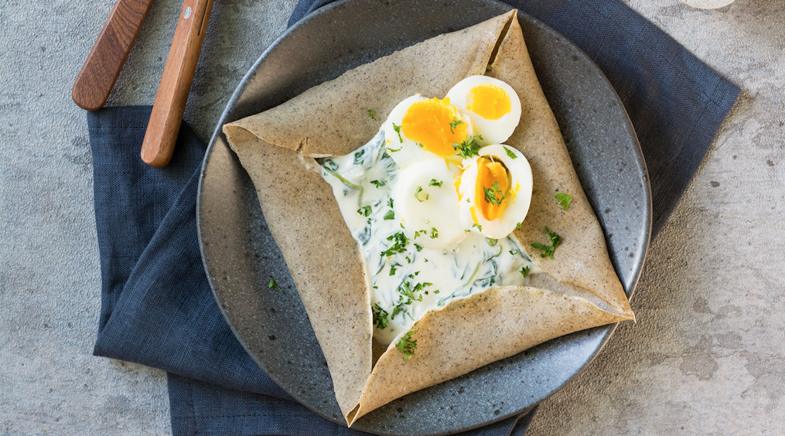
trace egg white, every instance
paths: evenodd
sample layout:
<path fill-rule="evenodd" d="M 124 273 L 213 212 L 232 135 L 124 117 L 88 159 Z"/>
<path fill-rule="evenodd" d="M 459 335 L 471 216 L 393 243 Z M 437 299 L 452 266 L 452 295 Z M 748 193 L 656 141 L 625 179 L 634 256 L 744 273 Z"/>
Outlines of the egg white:
<path fill-rule="evenodd" d="M 500 239 L 509 235 L 525 218 L 530 207 L 533 185 L 533 179 L 530 164 L 524 155 L 516 149 L 510 146 L 502 144 L 495 144 L 483 147 L 479 151 L 479 155 L 464 161 L 464 171 L 461 176 L 459 192 L 461 221 L 465 227 L 471 231 L 480 233 L 489 238 Z M 486 156 L 500 162 L 507 168 L 510 179 L 510 199 L 501 217 L 493 220 L 486 219 L 482 212 L 476 205 L 476 186 L 478 182 L 478 158 Z"/>
<path fill-rule="evenodd" d="M 466 78 L 454 85 L 447 94 L 451 104 L 455 105 L 463 113 L 467 114 L 471 120 L 478 142 L 483 145 L 504 143 L 509 139 L 520 122 L 521 114 L 521 105 L 520 98 L 512 87 L 505 82 L 488 76 L 474 75 Z M 493 85 L 502 89 L 510 100 L 510 112 L 497 119 L 486 119 L 469 109 L 469 96 L 472 89 L 480 85 Z"/>
<path fill-rule="evenodd" d="M 456 245 L 465 238 L 466 232 L 458 217 L 460 212 L 458 196 L 453 183 L 455 170 L 443 160 L 430 159 L 414 163 L 400 170 L 392 189 L 395 213 L 410 238 L 425 247 L 432 248 L 447 248 Z"/>

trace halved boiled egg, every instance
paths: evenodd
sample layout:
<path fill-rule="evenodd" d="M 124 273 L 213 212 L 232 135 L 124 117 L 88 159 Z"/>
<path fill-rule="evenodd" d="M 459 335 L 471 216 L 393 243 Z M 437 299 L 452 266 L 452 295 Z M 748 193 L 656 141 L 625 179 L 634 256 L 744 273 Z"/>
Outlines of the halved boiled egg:
<path fill-rule="evenodd" d="M 461 219 L 466 228 L 479 232 L 488 238 L 499 239 L 508 236 L 525 217 L 529 209 L 532 194 L 533 182 L 531 168 L 528 161 L 520 151 L 507 145 L 495 144 L 481 148 L 477 156 L 464 161 L 464 171 L 461 176 L 458 189 L 460 201 Z"/>
<path fill-rule="evenodd" d="M 500 80 L 488 76 L 476 75 L 465 78 L 452 87 L 447 95 L 450 103 L 456 106 L 470 117 L 478 140 L 482 144 L 497 144 L 506 142 L 512 134 L 520 121 L 521 115 L 521 103 L 517 94 L 511 86 Z"/>
<path fill-rule="evenodd" d="M 384 125 L 386 150 L 402 169 L 412 163 L 436 157 L 447 159 L 455 159 L 455 154 L 454 144 L 462 143 L 472 132 L 472 126 L 467 116 L 461 114 L 457 108 L 447 99 L 431 98 L 415 95 L 404 100 L 393 108 Z"/>
<path fill-rule="evenodd" d="M 460 212 L 457 193 L 453 183 L 453 173 L 444 160 L 430 159 L 411 164 L 400 171 L 392 191 L 395 215 L 400 221 L 409 237 L 415 242 L 425 247 L 436 248 L 445 248 L 455 245 L 465 238 L 466 234 L 464 227 L 458 217 Z"/>

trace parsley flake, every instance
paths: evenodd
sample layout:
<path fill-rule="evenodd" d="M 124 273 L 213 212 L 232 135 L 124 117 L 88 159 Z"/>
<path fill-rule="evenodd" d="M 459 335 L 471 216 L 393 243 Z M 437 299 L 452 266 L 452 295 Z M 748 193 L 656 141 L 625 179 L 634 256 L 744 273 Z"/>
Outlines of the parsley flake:
<path fill-rule="evenodd" d="M 464 121 L 457 119 L 453 119 L 449 124 L 451 133 L 454 133 L 456 127 L 464 123 L 462 122 Z"/>
<path fill-rule="evenodd" d="M 381 329 L 385 329 L 389 324 L 389 318 L 388 320 L 389 313 L 377 303 L 374 303 L 372 307 L 373 323 L 375 327 Z"/>
<path fill-rule="evenodd" d="M 376 180 L 372 180 L 369 182 L 377 188 L 379 188 L 386 185 L 386 181 L 382 180 L 374 179 Z"/>
<path fill-rule="evenodd" d="M 393 276 L 396 274 L 397 270 L 397 268 L 401 266 L 399 263 L 395 262 L 391 264 L 389 270 L 389 276 Z"/>
<path fill-rule="evenodd" d="M 396 344 L 396 348 L 401 352 L 405 361 L 407 361 L 414 355 L 417 345 L 417 341 L 412 338 L 411 330 L 400 338 Z"/>
<path fill-rule="evenodd" d="M 394 123 L 392 123 L 393 130 L 395 131 L 398 137 L 400 143 L 404 143 L 403 142 L 402 136 L 400 130 L 401 130 L 401 126 Z"/>
<path fill-rule="evenodd" d="M 430 229 L 430 233 L 429 235 L 431 239 L 435 239 L 439 237 L 439 232 L 437 228 L 433 227 Z"/>
<path fill-rule="evenodd" d="M 529 277 L 528 276 L 530 272 L 530 267 L 528 266 L 522 266 L 520 270 L 518 271 L 522 274 L 523 278 Z"/>
<path fill-rule="evenodd" d="M 422 186 L 418 186 L 414 195 L 415 197 L 419 202 L 423 202 L 429 200 L 430 196 L 427 192 L 425 192 Z"/>
<path fill-rule="evenodd" d="M 501 188 L 498 182 L 493 182 L 492 186 L 488 188 L 483 188 L 485 201 L 493 205 L 498 206 L 502 204 L 506 197 L 506 193 L 501 193 Z"/>
<path fill-rule="evenodd" d="M 388 198 L 388 207 L 391 209 L 387 211 L 383 217 L 384 220 L 392 220 L 395 218 L 394 207 L 394 202 L 392 198 Z"/>
<path fill-rule="evenodd" d="M 273 277 L 270 277 L 267 283 L 267 288 L 270 289 L 275 289 L 279 286 L 278 285 L 276 281 Z"/>
<path fill-rule="evenodd" d="M 513 159 L 517 159 L 517 155 L 509 148 L 508 147 L 504 147 L 506 155 L 510 158 Z"/>
<path fill-rule="evenodd" d="M 469 158 L 478 155 L 480 147 L 476 140 L 477 137 L 472 136 L 468 136 L 465 140 L 458 144 L 454 144 L 453 147 L 458 155 L 463 158 Z"/>
<path fill-rule="evenodd" d="M 488 238 L 486 238 L 486 241 L 488 245 L 492 247 L 497 245 L 498 243 L 498 239 Z"/>
<path fill-rule="evenodd" d="M 444 181 L 433 178 L 429 180 L 429 186 L 438 187 L 442 187 Z"/>
<path fill-rule="evenodd" d="M 386 257 L 393 256 L 391 255 L 405 252 L 407 245 L 409 241 L 406 235 L 402 232 L 397 232 L 388 236 L 385 240 L 392 241 L 392 244 L 385 250 L 381 252 L 381 256 Z"/>
<path fill-rule="evenodd" d="M 372 209 L 370 205 L 365 205 L 361 207 L 357 210 L 358 214 L 365 217 L 369 217 L 371 213 Z"/>
<path fill-rule="evenodd" d="M 377 112 L 373 109 L 367 109 L 367 113 L 370 119 L 374 121 L 378 121 L 378 116 Z"/>
<path fill-rule="evenodd" d="M 566 211 L 570 208 L 573 198 L 570 194 L 563 192 L 558 192 L 553 196 L 560 205 L 562 209 Z"/>
<path fill-rule="evenodd" d="M 553 259 L 556 248 L 561 244 L 561 236 L 546 227 L 544 230 L 548 237 L 550 243 L 548 244 L 537 242 L 532 243 L 531 246 L 535 249 L 541 251 L 541 257 L 545 258 L 549 258 Z"/>

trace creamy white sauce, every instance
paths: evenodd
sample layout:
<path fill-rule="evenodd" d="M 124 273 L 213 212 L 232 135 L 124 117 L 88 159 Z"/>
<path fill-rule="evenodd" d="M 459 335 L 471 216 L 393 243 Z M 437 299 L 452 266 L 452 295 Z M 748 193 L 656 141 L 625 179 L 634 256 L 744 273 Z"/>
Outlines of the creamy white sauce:
<path fill-rule="evenodd" d="M 386 345 L 406 331 L 429 310 L 440 308 L 455 299 L 462 298 L 498 285 L 524 285 L 528 280 L 522 272 L 533 273 L 536 267 L 513 235 L 499 240 L 490 240 L 475 232 L 470 232 L 464 240 L 451 249 L 432 249 L 423 247 L 420 241 L 430 237 L 430 229 L 424 229 L 413 239 L 415 229 L 405 233 L 391 206 L 391 189 L 396 180 L 398 168 L 395 162 L 385 151 L 384 135 L 382 131 L 368 143 L 347 155 L 320 160 L 323 178 L 330 184 L 343 216 L 361 251 L 371 294 L 371 303 L 374 314 L 374 337 Z"/>

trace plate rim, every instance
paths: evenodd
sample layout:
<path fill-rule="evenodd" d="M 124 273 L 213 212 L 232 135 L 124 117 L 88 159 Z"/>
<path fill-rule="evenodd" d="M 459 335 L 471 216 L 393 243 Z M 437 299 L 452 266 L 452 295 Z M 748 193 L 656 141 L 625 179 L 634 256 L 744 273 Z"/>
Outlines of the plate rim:
<path fill-rule="evenodd" d="M 202 228 L 203 193 L 206 173 L 212 154 L 215 150 L 219 137 L 223 136 L 222 127 L 228 120 L 231 111 L 235 108 L 238 101 L 259 68 L 269 55 L 274 50 L 292 33 L 305 26 L 321 15 L 350 2 L 352 0 L 338 0 L 321 7 L 305 16 L 289 27 L 266 48 L 262 52 L 239 81 L 221 113 L 207 147 L 199 171 L 199 179 L 197 191 L 196 212 L 197 236 L 202 262 L 212 294 L 221 313 L 235 337 L 256 364 L 267 373 L 268 377 L 296 401 L 310 411 L 329 421 L 346 427 L 345 421 L 329 416 L 314 408 L 308 403 L 300 400 L 299 395 L 288 390 L 267 370 L 265 365 L 256 356 L 238 333 L 223 305 L 212 276 L 206 254 Z M 652 236 L 653 215 L 652 194 L 649 172 L 638 137 L 627 111 L 616 90 L 600 67 L 579 47 L 566 37 L 540 20 L 520 9 L 498 0 L 475 0 L 479 2 L 492 3 L 511 9 L 517 9 L 519 14 L 537 23 L 548 33 L 568 41 L 574 48 L 577 55 L 599 73 L 598 75 L 612 92 L 612 97 L 617 101 L 624 120 L 624 129 L 629 135 L 634 145 L 635 159 L 643 173 L 645 220 L 645 237 L 641 243 L 642 253 L 640 261 L 631 272 L 630 289 L 625 291 L 629 301 L 633 298 L 647 259 Z M 460 429 L 459 431 L 467 431 L 487 426 L 534 409 L 540 403 L 561 390 L 588 367 L 605 347 L 620 323 L 615 323 L 594 328 L 603 330 L 599 344 L 572 375 L 541 398 L 536 399 L 531 406 L 509 414 L 504 414 L 486 422 Z M 232 158 L 236 160 L 237 156 L 232 153 Z M 604 227 L 603 232 L 607 241 Z"/>

